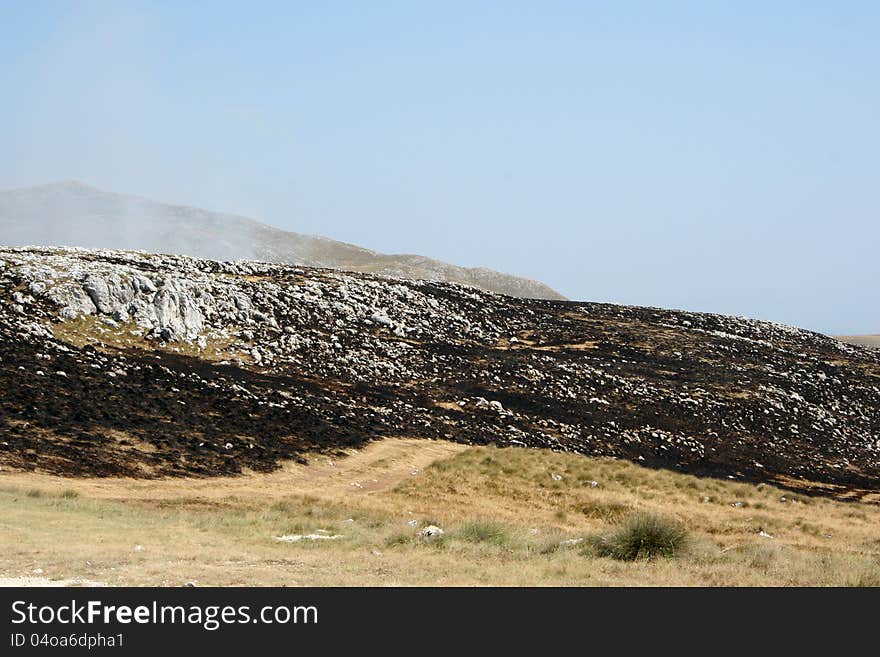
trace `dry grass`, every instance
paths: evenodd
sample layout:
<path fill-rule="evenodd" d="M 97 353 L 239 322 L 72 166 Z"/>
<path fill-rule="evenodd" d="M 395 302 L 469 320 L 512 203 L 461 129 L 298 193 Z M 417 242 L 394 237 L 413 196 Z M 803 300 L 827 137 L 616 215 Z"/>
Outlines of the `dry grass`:
<path fill-rule="evenodd" d="M 771 486 L 755 486 L 645 469 L 629 463 L 526 449 L 467 448 L 443 442 L 386 439 L 339 461 L 317 456 L 309 466 L 288 465 L 278 473 L 209 480 L 75 480 L 24 473 L 0 473 L 0 576 L 25 576 L 40 568 L 52 579 L 82 579 L 134 585 L 178 585 L 190 580 L 211 585 L 880 585 L 880 506 L 797 496 Z M 688 549 L 672 558 L 639 559 L 629 562 L 600 556 L 590 547 L 634 513 L 661 514 L 681 524 L 689 535 Z M 340 540 L 280 543 L 273 536 L 314 533 L 321 530 L 344 536 Z M 447 530 L 442 539 L 420 540 L 417 529 L 431 523 Z"/>
<path fill-rule="evenodd" d="M 206 341 L 204 349 L 194 342 L 184 341 L 167 343 L 157 340 L 146 339 L 144 329 L 132 322 L 122 323 L 115 326 L 105 323 L 101 317 L 93 315 L 83 315 L 79 317 L 52 324 L 51 328 L 55 338 L 78 348 L 90 345 L 101 351 L 136 349 L 148 351 L 160 351 L 188 356 L 196 356 L 204 360 L 216 362 L 233 358 L 242 358 L 251 359 L 250 355 L 229 350 L 235 340 L 229 335 L 205 335 Z"/>

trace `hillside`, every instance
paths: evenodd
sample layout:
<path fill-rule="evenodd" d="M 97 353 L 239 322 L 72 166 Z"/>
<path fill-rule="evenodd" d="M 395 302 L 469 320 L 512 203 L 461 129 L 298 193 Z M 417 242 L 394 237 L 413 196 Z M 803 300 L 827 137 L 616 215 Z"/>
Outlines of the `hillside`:
<path fill-rule="evenodd" d="M 435 438 L 471 445 L 523 446 L 630 460 L 642 465 L 741 481 L 760 481 L 850 499 L 877 491 L 880 478 L 880 353 L 804 330 L 741 318 L 612 305 L 512 298 L 448 283 L 381 278 L 373 275 L 254 262 L 235 263 L 116 251 L 0 248 L 0 466 L 62 475 L 201 476 L 275 470 L 287 459 L 359 446 L 381 437 Z"/>
<path fill-rule="evenodd" d="M 561 295 L 542 283 L 481 268 L 466 268 L 416 255 L 387 255 L 331 239 L 285 231 L 242 217 L 189 207 L 164 204 L 137 197 L 105 192 L 74 181 L 0 192 L 0 245 L 74 246 L 92 248 L 136 249 L 157 253 L 181 254 L 219 260 L 248 259 L 371 273 L 408 278 L 455 282 L 505 294 L 529 298 L 564 299 Z"/>

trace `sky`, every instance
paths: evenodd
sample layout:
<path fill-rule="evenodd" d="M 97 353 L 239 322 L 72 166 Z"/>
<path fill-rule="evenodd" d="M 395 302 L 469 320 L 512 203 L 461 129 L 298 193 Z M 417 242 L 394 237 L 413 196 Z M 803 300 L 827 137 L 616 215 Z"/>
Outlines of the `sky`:
<path fill-rule="evenodd" d="M 468 266 L 483 266 L 544 281 L 572 299 L 708 311 L 773 320 L 833 334 L 880 333 L 880 83 L 880 2 L 561 2 L 453 2 L 108 2 L 31 0 L 0 5 L 0 190 L 74 178 L 106 190 L 244 215 L 296 232 L 319 234 L 386 252 L 421 254 Z"/>

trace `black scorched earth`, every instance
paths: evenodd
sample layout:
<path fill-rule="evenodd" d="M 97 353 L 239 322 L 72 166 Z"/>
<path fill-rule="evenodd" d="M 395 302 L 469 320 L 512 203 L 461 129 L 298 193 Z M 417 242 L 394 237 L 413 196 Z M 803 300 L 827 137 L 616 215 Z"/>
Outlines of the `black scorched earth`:
<path fill-rule="evenodd" d="M 516 299 L 448 283 L 400 280 L 275 264 L 212 261 L 132 252 L 0 248 L 0 466 L 68 475 L 203 476 L 270 470 L 314 450 L 334 451 L 386 436 L 440 438 L 466 443 L 535 447 L 628 459 L 650 466 L 750 481 L 770 481 L 793 488 L 851 498 L 880 489 L 880 353 L 807 331 L 742 318 L 602 304 Z"/>

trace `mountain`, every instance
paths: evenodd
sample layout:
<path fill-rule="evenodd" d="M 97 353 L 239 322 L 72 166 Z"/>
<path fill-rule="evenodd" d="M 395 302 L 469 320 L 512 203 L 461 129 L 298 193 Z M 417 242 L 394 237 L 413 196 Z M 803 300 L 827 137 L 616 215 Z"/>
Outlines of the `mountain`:
<path fill-rule="evenodd" d="M 837 336 L 839 340 L 853 344 L 861 345 L 880 349 L 880 334 L 876 334 L 872 335 L 859 335 Z"/>
<path fill-rule="evenodd" d="M 792 489 L 850 499 L 877 496 L 880 486 L 880 352 L 780 324 L 716 315 L 604 304 L 513 298 L 451 283 L 407 280 L 259 262 L 227 262 L 125 251 L 2 247 L 0 261 L 0 466 L 68 475 L 205 476 L 277 469 L 283 461 L 316 451 L 330 453 L 389 436 L 528 447 L 625 459 L 647 466 L 740 481 L 767 481 Z"/>
<path fill-rule="evenodd" d="M 396 277 L 454 282 L 513 296 L 529 298 L 564 299 L 561 295 L 542 283 L 481 268 L 466 268 L 415 255 L 388 255 L 330 239 L 284 231 L 244 217 L 182 206 L 164 204 L 137 197 L 105 192 L 78 182 L 71 181 L 0 192 L 0 243 L 16 246 L 33 245 L 76 246 L 95 248 L 135 249 L 158 253 L 175 253 L 220 260 L 249 259 L 372 273 Z"/>

